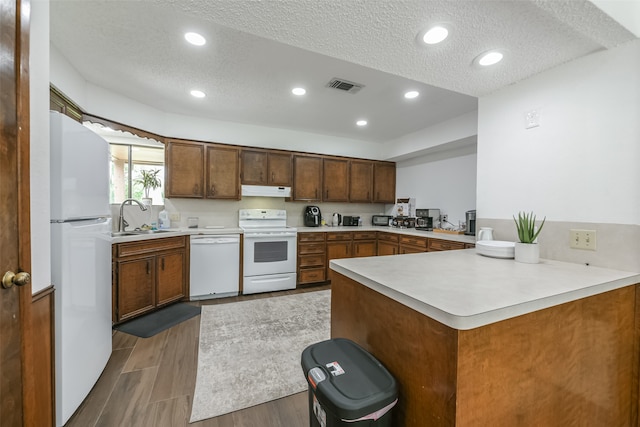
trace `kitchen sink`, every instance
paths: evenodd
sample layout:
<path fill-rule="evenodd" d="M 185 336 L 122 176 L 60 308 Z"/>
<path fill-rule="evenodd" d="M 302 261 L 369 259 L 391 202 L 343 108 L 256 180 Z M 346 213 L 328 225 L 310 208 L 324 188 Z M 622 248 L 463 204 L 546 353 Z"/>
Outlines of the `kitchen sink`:
<path fill-rule="evenodd" d="M 137 234 L 133 232 L 126 231 L 124 232 L 112 232 L 111 235 L 113 237 L 132 236 Z"/>

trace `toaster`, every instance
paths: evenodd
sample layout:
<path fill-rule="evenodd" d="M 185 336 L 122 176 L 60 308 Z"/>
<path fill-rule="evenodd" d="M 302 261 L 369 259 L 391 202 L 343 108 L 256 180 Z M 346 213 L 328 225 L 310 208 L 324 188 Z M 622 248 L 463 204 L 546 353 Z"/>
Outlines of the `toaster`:
<path fill-rule="evenodd" d="M 372 218 L 372 225 L 375 226 L 386 226 L 390 225 L 389 223 L 393 218 L 392 216 L 388 215 L 373 215 Z"/>

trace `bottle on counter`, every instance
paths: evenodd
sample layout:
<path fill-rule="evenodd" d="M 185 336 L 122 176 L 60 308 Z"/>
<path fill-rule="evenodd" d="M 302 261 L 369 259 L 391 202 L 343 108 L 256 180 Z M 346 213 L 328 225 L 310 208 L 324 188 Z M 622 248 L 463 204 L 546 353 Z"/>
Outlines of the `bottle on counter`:
<path fill-rule="evenodd" d="M 158 228 L 161 229 L 166 229 L 170 228 L 170 221 L 168 212 L 164 209 L 159 213 Z"/>

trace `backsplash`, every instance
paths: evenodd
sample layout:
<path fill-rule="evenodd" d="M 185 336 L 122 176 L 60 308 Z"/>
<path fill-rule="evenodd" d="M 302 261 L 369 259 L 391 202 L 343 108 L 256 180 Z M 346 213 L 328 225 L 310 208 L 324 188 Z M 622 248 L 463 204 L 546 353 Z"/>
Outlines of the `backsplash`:
<path fill-rule="evenodd" d="M 551 221 L 547 220 L 538 239 L 540 246 L 540 257 L 555 260 L 574 263 L 588 264 L 594 266 L 636 272 L 640 272 L 640 225 L 611 224 Z M 493 227 L 494 240 L 513 241 L 518 241 L 514 220 L 477 218 L 477 231 L 481 227 Z M 570 229 L 582 229 L 595 230 L 597 238 L 596 251 L 573 249 L 569 247 Z"/>
<path fill-rule="evenodd" d="M 165 208 L 171 214 L 180 214 L 180 221 L 171 220 L 171 228 L 187 227 L 187 217 L 198 217 L 198 223 L 201 228 L 208 226 L 223 226 L 229 228 L 238 228 L 238 210 L 243 209 L 287 209 L 287 225 L 294 227 L 304 227 L 303 213 L 306 206 L 314 205 L 319 207 L 324 218 L 329 222 L 334 211 L 343 215 L 360 216 L 363 221 L 363 225 L 371 225 L 371 216 L 379 214 L 388 214 L 392 211 L 393 205 L 358 203 L 325 203 L 303 202 L 285 202 L 283 198 L 257 197 L 246 197 L 239 201 L 202 200 L 198 199 L 165 199 L 165 206 L 154 206 L 148 211 L 141 211 L 137 205 L 125 205 L 124 215 L 129 225 L 128 229 L 132 229 L 145 224 L 158 223 L 158 213 Z M 111 205 L 114 229 L 117 228 L 120 204 Z"/>

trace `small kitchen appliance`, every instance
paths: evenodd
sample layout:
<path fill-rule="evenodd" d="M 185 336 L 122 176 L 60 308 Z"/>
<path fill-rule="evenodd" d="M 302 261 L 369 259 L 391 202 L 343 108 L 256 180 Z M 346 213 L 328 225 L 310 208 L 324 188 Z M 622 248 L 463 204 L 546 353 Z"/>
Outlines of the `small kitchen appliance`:
<path fill-rule="evenodd" d="M 405 229 L 410 228 L 415 228 L 416 220 L 416 218 L 410 217 L 401 216 L 393 218 L 392 222 L 392 226 L 395 228 Z"/>
<path fill-rule="evenodd" d="M 321 225 L 321 212 L 318 206 L 306 206 L 304 214 L 304 225 L 307 227 L 317 227 Z"/>
<path fill-rule="evenodd" d="M 342 225 L 345 226 L 358 226 L 359 224 L 360 217 L 358 216 L 344 216 L 343 218 Z"/>
<path fill-rule="evenodd" d="M 332 226 L 337 226 L 341 225 L 342 221 L 342 215 L 337 213 L 333 213 L 332 218 Z"/>
<path fill-rule="evenodd" d="M 467 235 L 474 235 L 475 237 L 476 229 L 476 210 L 471 210 L 466 212 L 466 229 L 464 234 Z"/>
<path fill-rule="evenodd" d="M 440 209 L 416 209 L 416 219 L 415 228 L 418 230 L 432 231 L 433 229 L 438 227 L 440 222 Z"/>
<path fill-rule="evenodd" d="M 393 217 L 389 215 L 373 215 L 372 218 L 372 225 L 375 226 L 387 226 L 391 225 L 389 221 L 392 221 Z"/>

